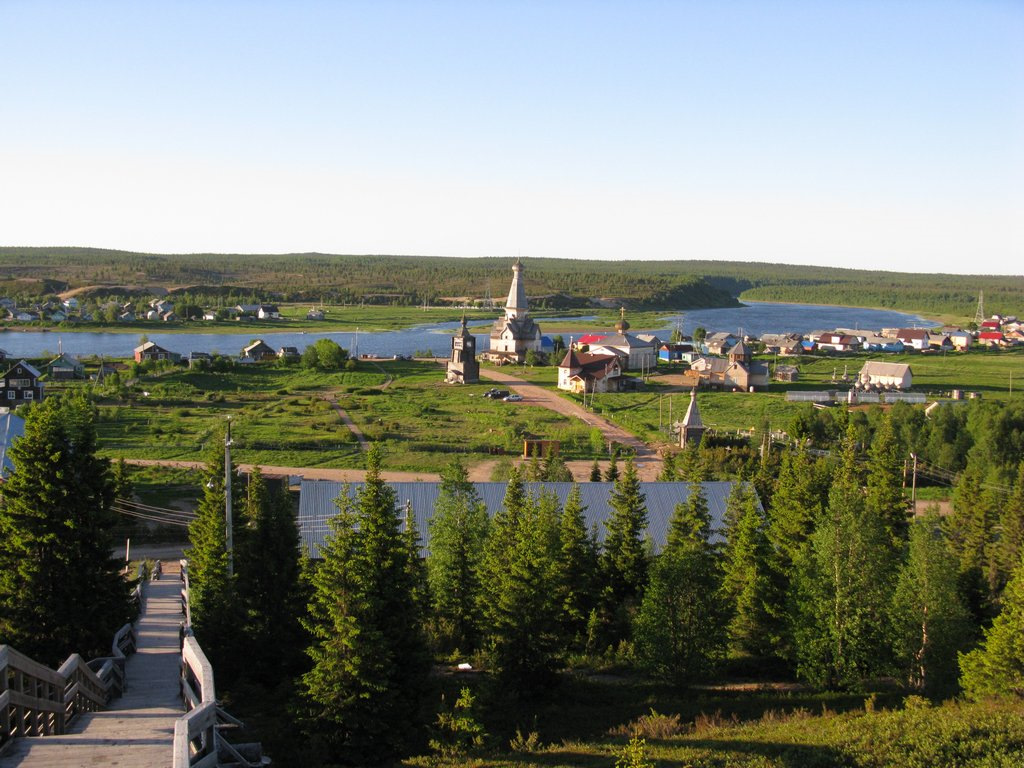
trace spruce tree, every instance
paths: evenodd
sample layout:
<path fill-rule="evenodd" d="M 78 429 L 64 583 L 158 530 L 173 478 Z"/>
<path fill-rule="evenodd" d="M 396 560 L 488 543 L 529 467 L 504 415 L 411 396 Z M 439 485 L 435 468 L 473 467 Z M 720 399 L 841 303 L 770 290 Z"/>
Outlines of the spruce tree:
<path fill-rule="evenodd" d="M 433 605 L 433 618 L 438 642 L 442 650 L 451 651 L 458 649 L 464 653 L 470 653 L 478 647 L 480 636 L 480 565 L 490 523 L 486 508 L 480 500 L 463 465 L 456 460 L 443 469 L 438 497 L 430 523 L 430 550 L 427 561 L 427 571 Z"/>
<path fill-rule="evenodd" d="M 928 695 L 947 695 L 955 692 L 958 671 L 957 654 L 964 646 L 970 635 L 969 614 L 957 588 L 957 566 L 943 539 L 938 516 L 934 512 L 912 524 L 910 530 L 908 558 L 900 572 L 893 600 L 893 628 L 894 650 L 898 668 L 909 686 Z"/>
<path fill-rule="evenodd" d="M 808 560 L 798 563 L 796 590 L 799 602 L 799 619 L 794 633 L 798 657 L 798 673 L 808 682 L 828 687 L 854 688 L 860 686 L 869 678 L 887 671 L 890 604 L 896 563 L 892 559 L 889 533 L 876 515 L 866 514 L 855 454 L 855 431 L 851 423 L 844 446 L 842 464 L 838 467 L 829 496 L 828 508 L 813 535 Z"/>
<path fill-rule="evenodd" d="M 193 631 L 217 672 L 219 682 L 230 685 L 241 671 L 242 660 L 237 647 L 240 627 L 244 621 L 244 608 L 238 598 L 236 575 L 229 573 L 229 557 L 227 551 L 225 508 L 225 454 L 222 437 L 214 435 L 207 450 L 205 468 L 202 474 L 203 494 L 197 509 L 197 516 L 189 526 L 190 547 L 186 551 L 190 590 L 189 600 Z M 230 468 L 233 518 L 233 542 L 245 549 L 245 510 L 242 504 L 241 485 L 233 464 Z"/>
<path fill-rule="evenodd" d="M 1015 483 L 1012 491 L 1002 509 L 999 520 L 999 535 L 993 554 L 999 577 L 999 588 L 1001 592 L 1024 553 L 1024 459 L 1018 465 Z"/>
<path fill-rule="evenodd" d="M 581 501 L 579 486 L 574 484 L 567 498 L 562 513 L 559 530 L 558 581 L 558 597 L 561 608 L 562 635 L 570 646 L 578 650 L 583 648 L 588 620 L 596 603 L 594 593 L 597 585 L 598 555 L 597 545 L 587 531 L 584 513 L 586 508 Z"/>
<path fill-rule="evenodd" d="M 875 516 L 881 521 L 887 532 L 894 550 L 900 552 L 906 547 L 908 527 L 912 512 L 909 499 L 904 495 L 903 486 L 904 452 L 895 432 L 891 412 L 884 416 L 872 441 L 867 479 L 866 512 Z"/>
<path fill-rule="evenodd" d="M 24 434 L 8 450 L 15 469 L 0 487 L 0 639 L 41 663 L 55 667 L 75 652 L 87 657 L 108 653 L 113 633 L 131 616 L 128 583 L 119 574 L 119 564 L 111 557 L 114 489 L 109 462 L 96 456 L 96 437 L 91 408 L 82 399 L 56 396 L 32 406 L 25 415 Z"/>
<path fill-rule="evenodd" d="M 719 594 L 721 583 L 720 559 L 715 546 L 709 542 L 711 520 L 701 486 L 694 485 L 686 502 L 677 504 L 669 524 L 666 547 L 654 560 L 650 580 L 637 613 L 634 629 L 635 652 L 640 666 L 654 676 L 677 683 L 685 683 L 710 673 L 722 657 L 726 648 L 725 614 Z"/>
<path fill-rule="evenodd" d="M 615 646 L 630 636 L 630 626 L 647 581 L 648 553 L 643 537 L 647 526 L 646 500 L 640 490 L 635 466 L 631 458 L 626 464 L 625 470 L 615 483 L 609 501 L 612 511 L 605 523 L 606 531 L 601 558 L 602 592 L 598 640 L 602 646 Z"/>
<path fill-rule="evenodd" d="M 301 573 L 299 535 L 294 515 L 285 492 L 278 488 L 268 489 L 259 467 L 254 467 L 250 475 L 244 502 L 245 518 L 248 528 L 236 549 L 237 594 L 245 613 L 243 631 L 236 634 L 235 652 L 243 654 L 246 661 L 245 676 L 262 685 L 272 686 L 297 672 L 302 658 L 303 633 L 300 622 L 301 609 L 306 600 L 300 577 Z"/>
<path fill-rule="evenodd" d="M 1024 559 L 1018 565 L 1004 593 L 1001 610 L 985 633 L 981 645 L 968 653 L 960 655 L 961 685 L 968 698 L 977 699 L 985 696 L 1011 694 L 1017 697 L 1024 697 L 1024 610 Z"/>
<path fill-rule="evenodd" d="M 595 458 L 592 465 L 590 472 L 589 479 L 590 482 L 602 482 L 602 476 L 598 459 Z"/>
<path fill-rule="evenodd" d="M 394 492 L 380 477 L 380 450 L 375 446 L 368 452 L 366 480 L 353 502 L 346 489 L 338 499 L 339 513 L 331 522 L 332 532 L 321 551 L 322 561 L 312 577 L 314 591 L 305 625 L 315 640 L 308 650 L 314 667 L 302 677 L 313 737 L 323 745 L 327 762 L 351 764 L 385 764 L 410 753 L 422 737 L 422 709 L 430 663 L 422 628 L 423 620 L 415 596 L 420 586 L 413 582 L 415 570 L 409 566 L 410 546 L 402 532 Z"/>
<path fill-rule="evenodd" d="M 544 458 L 541 469 L 541 480 L 548 482 L 573 482 L 573 477 L 571 472 L 560 455 L 552 449 Z"/>
<path fill-rule="evenodd" d="M 552 550 L 550 530 L 537 502 L 526 496 L 517 473 L 513 473 L 503 507 L 495 517 L 482 564 L 482 610 L 485 622 L 487 656 L 496 679 L 504 691 L 529 695 L 540 692 L 550 681 L 560 648 L 558 628 L 557 552 Z"/>
<path fill-rule="evenodd" d="M 998 582 L 997 558 L 993 533 L 997 519 L 998 500 L 991 489 L 986 487 L 982 470 L 977 463 L 972 463 L 958 478 L 953 495 L 953 513 L 944 519 L 944 524 L 950 546 L 958 560 L 961 589 L 967 599 L 971 612 L 980 623 L 989 621 L 995 613 L 996 589 Z"/>
<path fill-rule="evenodd" d="M 661 482 L 673 482 L 678 479 L 677 475 L 676 456 L 675 452 L 667 449 L 662 454 L 663 459 L 662 468 L 657 479 Z"/>
<path fill-rule="evenodd" d="M 612 453 L 609 464 L 604 474 L 603 480 L 606 482 L 615 482 L 619 479 L 618 458 L 618 452 L 616 451 Z"/>
<path fill-rule="evenodd" d="M 728 534 L 723 566 L 722 597 L 731 614 L 728 626 L 729 641 L 736 651 L 755 656 L 768 656 L 778 646 L 778 636 L 776 607 L 779 603 L 777 582 L 770 565 L 771 551 L 766 532 L 766 522 L 752 489 L 746 483 L 736 483 L 732 501 L 738 511 L 738 518 Z"/>

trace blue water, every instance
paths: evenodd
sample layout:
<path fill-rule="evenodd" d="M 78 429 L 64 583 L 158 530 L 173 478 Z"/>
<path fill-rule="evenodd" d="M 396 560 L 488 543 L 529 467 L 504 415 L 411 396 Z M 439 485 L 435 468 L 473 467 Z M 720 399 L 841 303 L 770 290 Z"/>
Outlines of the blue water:
<path fill-rule="evenodd" d="M 666 314 L 664 326 L 648 329 L 632 328 L 631 332 L 654 332 L 666 336 L 680 317 L 685 333 L 690 334 L 696 326 L 702 326 L 710 332 L 725 331 L 755 335 L 771 332 L 807 332 L 841 327 L 879 330 L 884 327 L 929 326 L 928 321 L 918 316 L 892 311 L 813 305 L 751 303 L 741 308 L 705 309 Z M 251 329 L 241 333 L 195 334 L 147 332 L 148 339 L 165 348 L 183 355 L 193 351 L 237 356 L 252 339 L 259 336 L 276 349 L 282 346 L 294 346 L 301 350 L 318 339 L 328 337 L 353 352 L 381 356 L 410 355 L 427 349 L 446 357 L 450 349 L 449 334 L 459 323 L 449 322 L 385 332 L 337 332 L 315 333 L 275 332 L 271 324 L 261 336 Z M 57 353 L 59 345 L 66 353 L 79 356 L 131 357 L 139 338 L 136 334 L 95 332 L 13 331 L 0 332 L 0 347 L 12 357 L 40 358 Z M 488 334 L 476 334 L 478 352 L 488 349 Z M 572 320 L 547 318 L 564 324 Z M 546 318 L 537 318 L 542 330 Z"/>

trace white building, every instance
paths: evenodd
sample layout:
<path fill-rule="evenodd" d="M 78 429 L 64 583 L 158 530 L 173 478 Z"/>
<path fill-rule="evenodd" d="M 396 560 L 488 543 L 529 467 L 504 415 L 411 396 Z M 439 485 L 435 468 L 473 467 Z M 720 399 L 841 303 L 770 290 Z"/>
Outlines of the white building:
<path fill-rule="evenodd" d="M 870 387 L 905 390 L 912 386 L 912 374 L 909 364 L 874 361 L 869 361 L 864 363 L 859 375 L 859 382 L 862 388 Z"/>
<path fill-rule="evenodd" d="M 513 278 L 505 308 L 504 316 L 495 322 L 490 335 L 490 348 L 484 357 L 499 364 L 510 363 L 524 363 L 527 351 L 541 352 L 541 329 L 529 316 L 528 305 L 522 273 L 524 268 L 518 258 L 513 265 Z"/>

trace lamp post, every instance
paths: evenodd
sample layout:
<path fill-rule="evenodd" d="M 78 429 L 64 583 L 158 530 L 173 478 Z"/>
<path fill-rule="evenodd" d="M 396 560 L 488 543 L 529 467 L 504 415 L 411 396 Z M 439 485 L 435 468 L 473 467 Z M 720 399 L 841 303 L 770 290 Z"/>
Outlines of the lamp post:
<path fill-rule="evenodd" d="M 226 530 L 225 537 L 227 560 L 227 572 L 229 577 L 233 575 L 233 523 L 231 473 L 231 457 L 230 448 L 231 444 L 230 417 L 228 417 L 225 441 L 225 515 Z"/>

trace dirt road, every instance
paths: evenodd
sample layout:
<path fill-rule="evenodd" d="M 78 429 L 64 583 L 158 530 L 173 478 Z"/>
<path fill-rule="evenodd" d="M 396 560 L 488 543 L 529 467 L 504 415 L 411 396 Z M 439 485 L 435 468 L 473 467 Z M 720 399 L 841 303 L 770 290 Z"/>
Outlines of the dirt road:
<path fill-rule="evenodd" d="M 365 478 L 365 470 L 353 469 L 338 469 L 317 467 L 311 468 L 259 465 L 263 475 L 297 475 L 309 479 L 322 479 L 343 482 L 362 482 Z M 440 476 L 436 473 L 422 472 L 384 471 L 380 474 L 387 482 L 438 481 Z M 202 462 L 165 460 L 125 459 L 127 464 L 139 466 L 159 466 L 200 469 L 205 466 Z M 252 470 L 253 464 L 237 464 L 239 471 L 246 473 Z"/>
<path fill-rule="evenodd" d="M 538 405 L 566 416 L 578 418 L 588 426 L 599 428 L 607 441 L 620 443 L 633 449 L 638 460 L 653 457 L 657 454 L 648 445 L 629 433 L 598 415 L 586 411 L 582 407 L 539 385 L 500 371 L 488 370 L 481 370 L 481 377 L 507 385 L 510 389 L 523 397 L 522 403 L 508 403 L 503 405 L 517 407 L 523 405 Z"/>

